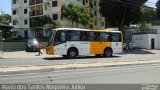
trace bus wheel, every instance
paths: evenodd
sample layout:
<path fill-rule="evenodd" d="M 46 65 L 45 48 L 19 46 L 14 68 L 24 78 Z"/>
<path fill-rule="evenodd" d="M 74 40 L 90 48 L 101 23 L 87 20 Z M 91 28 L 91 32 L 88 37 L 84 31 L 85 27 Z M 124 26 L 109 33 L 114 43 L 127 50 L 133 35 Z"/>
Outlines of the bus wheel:
<path fill-rule="evenodd" d="M 70 58 L 72 58 L 72 59 L 77 57 L 78 53 L 77 50 L 73 49 L 70 49 L 68 52 L 67 56 Z"/>
<path fill-rule="evenodd" d="M 113 53 L 111 49 L 110 48 L 106 48 L 108 49 L 105 49 L 104 54 L 104 56 L 109 57 L 111 57 Z"/>

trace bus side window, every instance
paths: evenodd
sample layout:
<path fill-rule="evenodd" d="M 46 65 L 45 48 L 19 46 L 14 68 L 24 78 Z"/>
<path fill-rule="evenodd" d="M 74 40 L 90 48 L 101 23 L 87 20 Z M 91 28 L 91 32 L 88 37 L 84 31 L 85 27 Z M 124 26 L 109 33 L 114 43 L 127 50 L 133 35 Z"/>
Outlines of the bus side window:
<path fill-rule="evenodd" d="M 94 40 L 96 41 L 100 41 L 100 33 L 98 32 L 94 32 Z"/>
<path fill-rule="evenodd" d="M 85 31 L 81 31 L 80 34 L 80 40 L 83 41 L 88 41 L 89 39 L 89 33 Z"/>
<path fill-rule="evenodd" d="M 112 42 L 112 34 L 110 33 L 108 33 L 108 41 L 111 42 Z"/>
<path fill-rule="evenodd" d="M 109 41 L 108 40 L 108 36 L 109 36 L 105 31 L 104 33 L 100 33 L 100 41 L 105 42 Z"/>
<path fill-rule="evenodd" d="M 94 38 L 94 32 L 89 32 L 90 34 L 90 36 L 89 40 L 91 41 L 95 41 Z"/>
<path fill-rule="evenodd" d="M 60 40 L 61 42 L 60 38 L 61 36 L 59 30 L 56 34 L 55 38 L 54 45 L 56 45 L 60 44 Z"/>
<path fill-rule="evenodd" d="M 65 32 L 61 32 L 61 41 L 59 42 L 63 43 L 66 42 L 66 33 Z"/>
<path fill-rule="evenodd" d="M 78 31 L 70 31 L 69 34 L 70 38 L 69 36 L 70 40 L 71 41 L 79 41 L 80 39 L 80 32 Z"/>

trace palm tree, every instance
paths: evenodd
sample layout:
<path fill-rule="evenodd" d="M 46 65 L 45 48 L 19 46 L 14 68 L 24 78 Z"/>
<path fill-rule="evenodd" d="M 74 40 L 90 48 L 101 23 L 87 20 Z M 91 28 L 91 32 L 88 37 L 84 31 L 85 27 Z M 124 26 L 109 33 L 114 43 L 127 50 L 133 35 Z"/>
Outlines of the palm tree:
<path fill-rule="evenodd" d="M 63 10 L 61 10 L 62 14 L 62 17 L 68 17 L 66 18 L 72 22 L 72 27 L 75 25 L 73 25 L 75 21 L 77 25 L 76 25 L 77 27 L 79 23 L 83 25 L 84 26 L 88 25 L 89 23 L 89 26 L 92 22 L 93 21 L 91 16 L 90 16 L 89 12 L 88 12 L 82 7 L 78 5 L 68 4 L 67 6 L 63 5 L 61 9 Z"/>
<path fill-rule="evenodd" d="M 45 29 L 45 32 L 47 32 L 52 29 L 57 28 L 59 25 L 60 27 L 60 21 L 54 21 L 49 17 L 45 15 L 44 16 L 35 18 L 35 27 L 32 29 L 36 32 L 42 32 L 42 35 L 44 33 L 43 30 L 46 25 L 47 27 L 47 29 Z M 47 34 L 46 35 L 47 37 Z"/>

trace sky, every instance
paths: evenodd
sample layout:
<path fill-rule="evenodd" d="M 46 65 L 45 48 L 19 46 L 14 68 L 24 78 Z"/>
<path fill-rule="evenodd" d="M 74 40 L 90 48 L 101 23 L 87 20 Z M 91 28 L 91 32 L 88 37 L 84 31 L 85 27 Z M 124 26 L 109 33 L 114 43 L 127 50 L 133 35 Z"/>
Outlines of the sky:
<path fill-rule="evenodd" d="M 3 10 L 5 12 L 3 13 L 11 14 L 11 0 L 0 0 L 0 14 L 1 14 Z M 157 0 L 149 0 L 147 4 L 148 5 L 152 7 L 155 7 L 155 2 L 156 4 Z"/>

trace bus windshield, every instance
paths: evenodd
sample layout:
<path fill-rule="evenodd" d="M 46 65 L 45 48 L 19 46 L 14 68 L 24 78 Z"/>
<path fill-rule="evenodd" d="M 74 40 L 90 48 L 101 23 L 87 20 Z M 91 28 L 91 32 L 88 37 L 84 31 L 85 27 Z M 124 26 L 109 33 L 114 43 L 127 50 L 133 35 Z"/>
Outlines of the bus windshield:
<path fill-rule="evenodd" d="M 51 45 L 52 44 L 55 33 L 56 32 L 52 31 L 49 36 L 48 39 L 48 45 Z"/>

